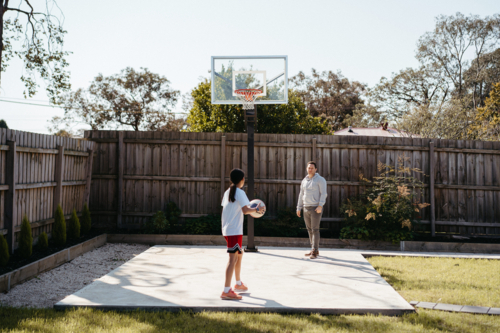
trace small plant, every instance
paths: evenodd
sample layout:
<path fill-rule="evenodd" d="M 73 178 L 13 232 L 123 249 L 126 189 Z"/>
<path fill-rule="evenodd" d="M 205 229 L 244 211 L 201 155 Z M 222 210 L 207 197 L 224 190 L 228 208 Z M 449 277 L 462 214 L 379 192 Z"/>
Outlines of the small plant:
<path fill-rule="evenodd" d="M 164 234 L 168 233 L 168 232 L 170 225 L 169 221 L 166 219 L 165 215 L 162 211 L 158 211 L 152 218 L 145 223 L 144 228 L 144 232 L 147 234 Z"/>
<path fill-rule="evenodd" d="M 169 221 L 170 225 L 171 226 L 178 225 L 179 223 L 179 219 L 182 212 L 177 206 L 175 203 L 171 201 L 172 202 L 167 203 L 165 211 L 165 216 L 168 221 Z"/>
<path fill-rule="evenodd" d="M 193 234 L 216 235 L 220 235 L 222 231 L 221 230 L 221 215 L 211 214 L 213 215 L 208 215 L 195 219 L 191 219 L 186 221 L 183 226 L 184 232 L 188 234 Z"/>
<path fill-rule="evenodd" d="M 32 254 L 32 250 L 33 240 L 31 226 L 27 216 L 24 216 L 22 220 L 20 235 L 19 242 L 19 252 L 22 258 L 29 258 Z"/>
<path fill-rule="evenodd" d="M 2 234 L 0 234 L 0 266 L 6 266 L 9 260 L 10 256 L 8 245 L 6 240 Z"/>
<path fill-rule="evenodd" d="M 42 250 L 48 248 L 48 237 L 46 233 L 47 232 L 42 232 L 38 237 L 38 247 Z"/>
<path fill-rule="evenodd" d="M 91 217 L 90 212 L 88 208 L 87 203 L 85 203 L 83 208 L 81 220 L 81 232 L 82 234 L 86 234 L 90 231 L 91 227 Z"/>
<path fill-rule="evenodd" d="M 380 240 L 396 242 L 413 239 L 413 224 L 418 223 L 420 219 L 420 211 L 430 205 L 426 203 L 421 203 L 418 199 L 420 195 L 420 189 L 424 186 L 423 182 L 411 175 L 417 173 L 424 174 L 420 169 L 404 167 L 407 157 L 398 157 L 398 169 L 379 162 L 378 169 L 381 174 L 372 181 L 365 178 L 361 175 L 361 180 L 365 182 L 367 187 L 364 193 L 346 200 L 341 208 L 345 216 L 344 226 L 341 230 L 340 237 L 346 239 Z"/>
<path fill-rule="evenodd" d="M 81 228 L 78 216 L 77 215 L 76 209 L 73 209 L 72 215 L 71 216 L 68 222 L 67 233 L 67 237 L 71 239 L 78 239 L 80 236 L 80 230 Z"/>
<path fill-rule="evenodd" d="M 57 246 L 62 246 L 66 244 L 66 223 L 63 211 L 61 206 L 60 203 L 57 207 L 55 214 L 55 221 L 53 225 L 52 232 L 52 238 L 54 242 Z"/>

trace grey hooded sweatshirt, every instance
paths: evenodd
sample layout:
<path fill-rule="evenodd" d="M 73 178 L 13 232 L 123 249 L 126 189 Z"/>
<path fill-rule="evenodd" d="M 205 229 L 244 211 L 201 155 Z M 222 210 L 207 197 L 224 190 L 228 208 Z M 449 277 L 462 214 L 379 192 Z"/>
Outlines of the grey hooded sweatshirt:
<path fill-rule="evenodd" d="M 326 202 L 327 192 L 326 180 L 317 173 L 311 178 L 307 175 L 303 180 L 301 184 L 299 197 L 298 199 L 297 210 L 300 210 L 304 207 L 311 207 L 324 206 L 325 202 Z"/>

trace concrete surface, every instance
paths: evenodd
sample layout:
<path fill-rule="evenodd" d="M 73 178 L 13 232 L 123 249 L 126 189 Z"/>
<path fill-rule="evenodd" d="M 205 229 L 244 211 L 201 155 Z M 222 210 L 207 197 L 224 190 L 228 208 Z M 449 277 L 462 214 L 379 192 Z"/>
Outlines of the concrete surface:
<path fill-rule="evenodd" d="M 261 247 L 259 253 L 245 253 L 243 261 L 242 279 L 250 288 L 241 301 L 229 301 L 219 299 L 224 283 L 224 274 L 228 256 L 225 247 L 215 246 L 154 246 L 95 282 L 57 303 L 53 308 L 60 309 L 71 307 L 94 307 L 104 309 L 133 310 L 138 308 L 146 310 L 164 310 L 280 312 L 287 313 L 357 314 L 376 313 L 388 315 L 397 315 L 415 311 L 377 272 L 362 255 L 362 251 L 351 250 L 321 249 L 319 259 L 311 260 L 303 255 L 308 249 L 300 248 L 283 248 Z"/>

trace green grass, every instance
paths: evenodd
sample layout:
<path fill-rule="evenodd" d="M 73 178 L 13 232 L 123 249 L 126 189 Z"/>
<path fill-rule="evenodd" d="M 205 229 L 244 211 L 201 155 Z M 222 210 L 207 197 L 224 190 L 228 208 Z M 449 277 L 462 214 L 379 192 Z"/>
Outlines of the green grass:
<path fill-rule="evenodd" d="M 500 318 L 491 316 L 464 314 L 457 314 L 434 311 L 419 310 L 419 314 L 412 314 L 399 317 L 369 316 L 343 316 L 293 315 L 207 312 L 201 313 L 152 313 L 137 311 L 127 313 L 105 312 L 87 309 L 82 309 L 59 312 L 49 309 L 38 310 L 0 307 L 0 332 L 138 332 L 233 332 L 237 333 L 254 332 L 306 332 L 310 333 L 321 332 L 368 332 L 372 333 L 403 332 L 500 332 Z"/>
<path fill-rule="evenodd" d="M 419 309 L 417 313 L 397 317 L 375 316 L 321 316 L 316 314 L 304 315 L 287 315 L 271 314 L 206 312 L 200 313 L 175 313 L 161 312 L 153 313 L 140 311 L 126 312 L 105 312 L 89 309 L 79 309 L 60 312 L 49 309 L 33 309 L 0 307 L 0 332 L 234 332 L 238 333 L 289 332 L 367 332 L 371 333 L 430 332 L 465 332 L 469 333 L 484 332 L 500 332 L 500 316 L 461 314 Z M 500 307 L 498 288 L 500 284 L 500 261 L 465 259 L 387 257 L 373 257 L 368 260 L 381 274 L 408 301 L 413 300 L 449 303 Z"/>
<path fill-rule="evenodd" d="M 419 301 L 466 305 L 493 307 L 500 307 L 500 260 L 470 259 L 399 257 L 374 257 L 367 259 L 379 273 L 408 301 Z"/>

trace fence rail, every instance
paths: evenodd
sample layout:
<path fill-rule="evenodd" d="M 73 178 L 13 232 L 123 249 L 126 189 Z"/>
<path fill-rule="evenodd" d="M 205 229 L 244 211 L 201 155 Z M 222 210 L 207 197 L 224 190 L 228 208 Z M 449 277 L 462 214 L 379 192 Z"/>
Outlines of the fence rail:
<path fill-rule="evenodd" d="M 427 231 L 468 234 L 500 234 L 500 142 L 408 138 L 309 135 L 255 134 L 255 194 L 266 202 L 269 215 L 274 216 L 281 207 L 295 207 L 301 181 L 306 174 L 306 161 L 315 160 L 318 165 L 318 171 L 327 181 L 328 197 L 321 226 L 339 230 L 342 219 L 341 204 L 349 197 L 364 191 L 366 185 L 360 181 L 360 174 L 369 179 L 379 174 L 377 167 L 378 162 L 398 167 L 398 156 L 408 157 L 403 166 L 419 168 L 430 178 L 415 172 L 414 176 L 426 183 L 420 192 L 422 202 L 430 202 L 432 206 L 422 211 L 422 223 Z M 86 131 L 85 136 L 96 143 L 95 160 L 93 167 L 90 206 L 101 224 L 124 227 L 138 226 L 169 201 L 175 201 L 186 216 L 194 217 L 220 212 L 220 197 L 229 184 L 228 172 L 235 167 L 247 170 L 246 134 L 104 131 Z"/>
<path fill-rule="evenodd" d="M 89 141 L 4 129 L 0 129 L 0 233 L 6 236 L 11 252 L 17 247 L 17 239 L 23 216 L 27 216 L 31 223 L 33 235 L 35 240 L 40 233 L 45 232 L 50 236 L 55 208 L 61 203 L 65 215 L 69 217 L 73 209 L 81 212 L 84 202 L 89 200 L 91 171 L 94 143 Z"/>

